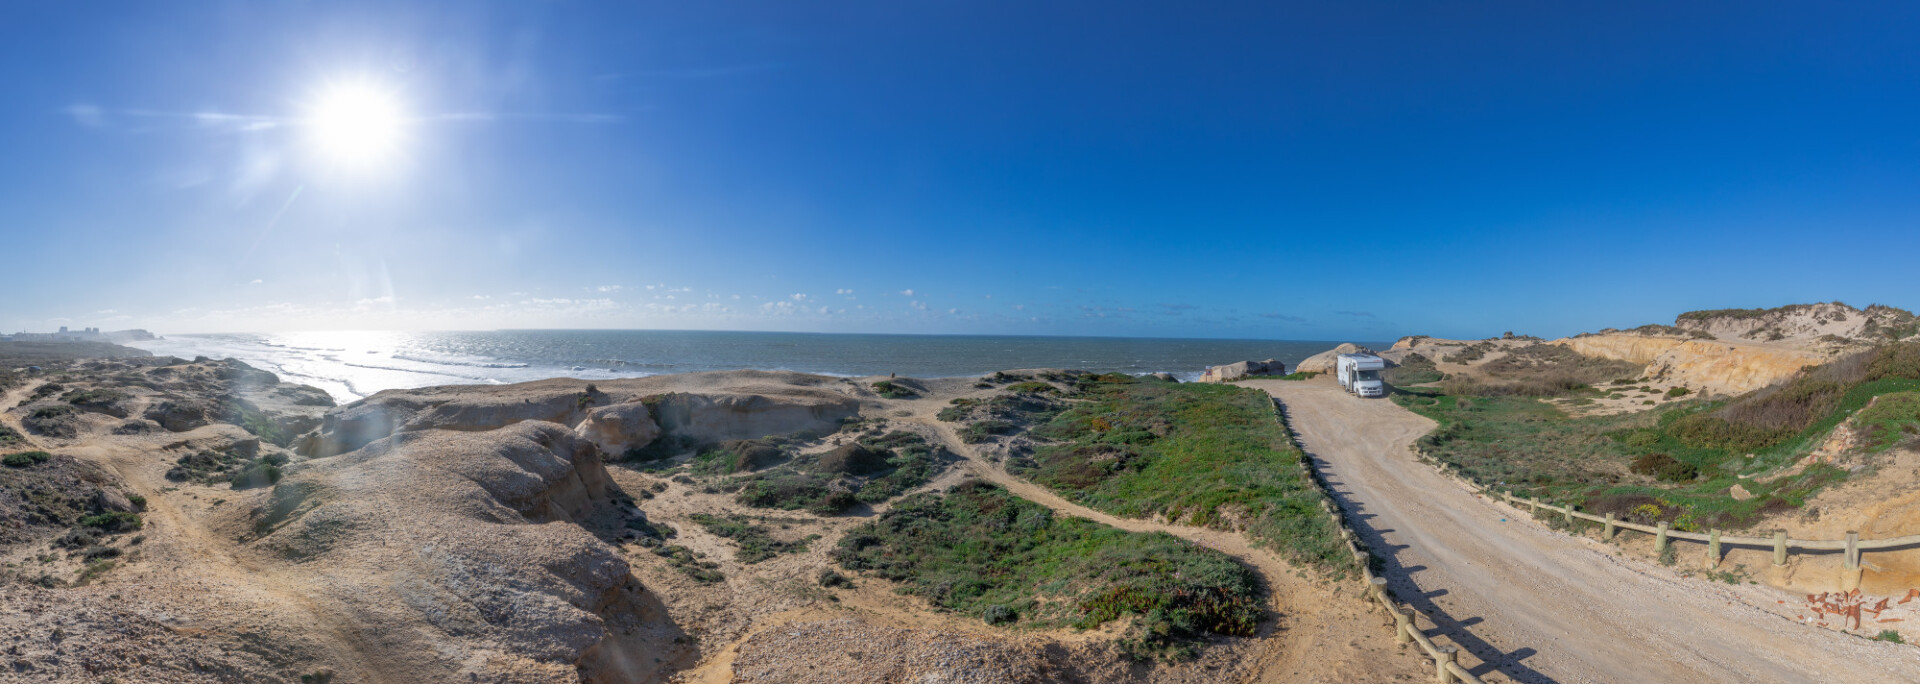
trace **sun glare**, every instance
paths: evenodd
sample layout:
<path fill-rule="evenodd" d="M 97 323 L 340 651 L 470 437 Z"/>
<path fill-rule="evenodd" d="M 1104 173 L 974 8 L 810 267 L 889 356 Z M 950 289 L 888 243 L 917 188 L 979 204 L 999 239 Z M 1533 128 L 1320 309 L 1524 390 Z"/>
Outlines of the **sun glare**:
<path fill-rule="evenodd" d="M 399 145 L 406 121 L 399 103 L 392 93 L 374 84 L 356 82 L 332 85 L 315 102 L 309 120 L 313 145 L 320 156 L 335 166 L 353 169 L 366 169 L 390 160 Z"/>

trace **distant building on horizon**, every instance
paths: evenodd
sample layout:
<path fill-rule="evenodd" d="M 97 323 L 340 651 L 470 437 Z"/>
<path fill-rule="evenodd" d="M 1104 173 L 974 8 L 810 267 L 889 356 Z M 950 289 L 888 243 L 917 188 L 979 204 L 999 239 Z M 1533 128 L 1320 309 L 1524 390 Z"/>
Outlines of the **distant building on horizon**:
<path fill-rule="evenodd" d="M 9 336 L 0 336 L 0 339 L 8 339 L 12 341 L 109 342 L 150 340 L 155 338 L 150 332 L 141 329 L 128 330 L 103 333 L 98 327 L 87 327 L 77 331 L 71 330 L 66 326 L 61 326 L 56 333 L 34 333 L 22 331 Z"/>

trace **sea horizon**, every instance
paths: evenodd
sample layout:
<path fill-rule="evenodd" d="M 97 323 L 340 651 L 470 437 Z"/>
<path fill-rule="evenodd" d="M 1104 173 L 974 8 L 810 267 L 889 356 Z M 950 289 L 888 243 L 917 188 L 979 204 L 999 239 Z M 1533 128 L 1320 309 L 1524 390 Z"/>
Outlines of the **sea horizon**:
<path fill-rule="evenodd" d="M 1247 360 L 1275 359 L 1290 366 L 1344 341 L 1155 337 L 601 329 L 525 329 L 474 331 L 319 331 L 268 333 L 172 333 L 155 340 L 128 343 L 151 353 L 181 357 L 233 358 L 297 382 L 319 387 L 344 404 L 383 390 L 458 384 L 503 384 L 559 377 L 599 380 L 721 370 L 776 370 L 845 377 L 884 375 L 929 378 L 962 377 L 1018 368 L 1060 368 L 1139 375 L 1164 372 L 1186 381 L 1197 379 L 1207 366 Z M 1391 342 L 1354 341 L 1359 344 L 1383 347 Z"/>

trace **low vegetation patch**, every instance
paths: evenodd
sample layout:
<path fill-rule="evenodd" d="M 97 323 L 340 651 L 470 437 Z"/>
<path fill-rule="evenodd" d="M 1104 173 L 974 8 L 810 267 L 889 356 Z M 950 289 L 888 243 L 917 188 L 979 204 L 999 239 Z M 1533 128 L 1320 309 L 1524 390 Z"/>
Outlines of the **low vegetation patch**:
<path fill-rule="evenodd" d="M 798 455 L 777 467 L 721 480 L 713 485 L 715 491 L 736 491 L 736 501 L 749 506 L 787 510 L 806 510 L 822 515 L 837 515 L 860 503 L 873 504 L 889 500 L 932 479 L 950 460 L 948 455 L 928 444 L 922 436 L 906 432 L 880 433 L 876 430 L 858 437 L 855 441 L 825 453 Z"/>
<path fill-rule="evenodd" d="M 1404 386 L 1424 384 L 1443 380 L 1446 376 L 1429 357 L 1416 353 L 1407 355 L 1398 366 L 1386 370 L 1382 375 L 1387 383 L 1396 386 Z"/>
<path fill-rule="evenodd" d="M 694 551 L 682 545 L 661 545 L 651 549 L 654 554 L 666 559 L 670 566 L 697 581 L 703 583 L 715 583 L 724 581 L 725 577 L 720 571 L 717 563 L 699 558 Z"/>
<path fill-rule="evenodd" d="M 143 526 L 143 522 L 139 514 L 127 512 L 107 512 L 81 518 L 79 524 L 84 527 L 96 528 L 109 533 L 118 533 L 140 530 Z"/>
<path fill-rule="evenodd" d="M 720 516 L 695 513 L 688 517 L 711 534 L 732 540 L 736 543 L 735 559 L 741 563 L 753 564 L 785 554 L 804 552 L 810 543 L 820 537 L 816 534 L 807 536 L 795 541 L 785 542 L 777 540 L 773 537 L 771 529 L 746 516 L 735 514 Z"/>
<path fill-rule="evenodd" d="M 1445 394 L 1471 396 L 1518 396 L 1541 397 L 1564 396 L 1597 384 L 1635 376 L 1642 370 L 1640 366 L 1624 361 L 1585 356 L 1563 346 L 1548 344 L 1533 344 L 1511 350 L 1507 355 L 1482 364 L 1473 376 L 1460 376 L 1447 379 L 1443 385 Z"/>
<path fill-rule="evenodd" d="M 230 448 L 225 450 L 205 450 L 181 456 L 165 475 L 170 481 L 206 484 L 225 482 L 235 489 L 257 488 L 277 483 L 283 476 L 281 469 L 288 461 L 286 456 L 278 454 L 254 456 L 250 449 Z"/>
<path fill-rule="evenodd" d="M 1121 375 L 1090 377 L 1077 384 L 1073 402 L 1030 431 L 1041 444 L 1030 454 L 1010 458 L 1008 469 L 1084 505 L 1125 517 L 1165 518 L 1190 524 L 1245 531 L 1255 540 L 1294 561 L 1345 570 L 1351 561 L 1321 509 L 1322 493 L 1304 477 L 1303 457 L 1265 392 L 1231 385 L 1142 381 Z"/>
<path fill-rule="evenodd" d="M 0 464 L 14 468 L 23 468 L 46 462 L 51 458 L 51 454 L 43 451 L 32 451 L 12 454 L 6 456 L 0 460 Z"/>
<path fill-rule="evenodd" d="M 1899 343 L 1847 357 L 1803 373 L 1790 381 L 1729 400 L 1678 402 L 1633 415 L 1571 416 L 1544 401 L 1522 396 L 1464 396 L 1442 389 L 1404 392 L 1394 400 L 1439 422 L 1439 427 L 1418 442 L 1419 449 L 1481 483 L 1521 495 L 1575 504 L 1593 513 L 1612 512 L 1653 522 L 1661 519 L 1684 531 L 1748 528 L 1767 513 L 1798 508 L 1815 492 L 1846 477 L 1847 471 L 1825 464 L 1810 465 L 1789 476 L 1771 479 L 1751 477 L 1776 471 L 1798 462 L 1849 416 L 1866 435 L 1864 451 L 1880 451 L 1920 433 L 1920 343 Z M 1736 483 L 1754 496 L 1735 501 L 1728 492 Z"/>
<path fill-rule="evenodd" d="M 1129 533 L 1082 519 L 1059 515 L 990 484 L 970 480 L 944 495 L 922 494 L 901 501 L 883 516 L 846 534 L 833 557 L 844 567 L 901 583 L 904 590 L 945 609 L 973 616 L 994 625 L 1070 626 L 1089 630 L 1120 619 L 1132 619 L 1119 645 L 1136 658 L 1190 658 L 1209 634 L 1249 636 L 1263 618 L 1256 575 L 1227 556 L 1163 533 Z"/>
<path fill-rule="evenodd" d="M 1865 449 L 1876 452 L 1885 450 L 1899 443 L 1912 441 L 1920 437 L 1920 392 L 1904 391 L 1881 395 L 1868 406 L 1854 416 L 1854 426 L 1863 433 Z"/>
<path fill-rule="evenodd" d="M 916 398 L 920 395 L 911 388 L 901 384 L 886 380 L 872 383 L 872 389 L 883 398 L 892 399 L 911 399 Z"/>

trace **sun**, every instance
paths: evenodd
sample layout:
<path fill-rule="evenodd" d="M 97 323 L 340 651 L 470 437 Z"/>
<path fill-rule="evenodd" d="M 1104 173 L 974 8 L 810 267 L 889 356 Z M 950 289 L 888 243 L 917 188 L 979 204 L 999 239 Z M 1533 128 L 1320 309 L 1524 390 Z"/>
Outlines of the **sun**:
<path fill-rule="evenodd" d="M 356 81 L 333 84 L 324 89 L 314 101 L 307 122 L 310 129 L 311 142 L 319 156 L 333 166 L 353 170 L 377 168 L 394 157 L 401 143 L 407 121 L 399 101 L 390 90 L 373 83 Z"/>

